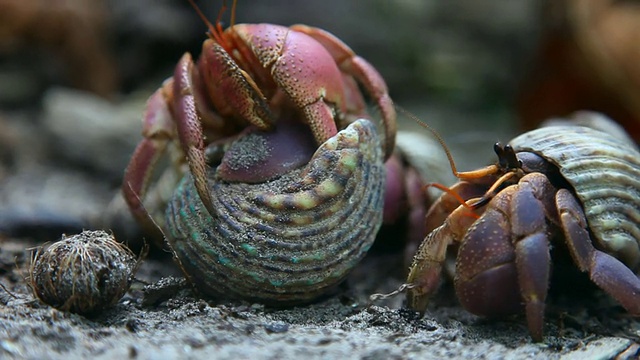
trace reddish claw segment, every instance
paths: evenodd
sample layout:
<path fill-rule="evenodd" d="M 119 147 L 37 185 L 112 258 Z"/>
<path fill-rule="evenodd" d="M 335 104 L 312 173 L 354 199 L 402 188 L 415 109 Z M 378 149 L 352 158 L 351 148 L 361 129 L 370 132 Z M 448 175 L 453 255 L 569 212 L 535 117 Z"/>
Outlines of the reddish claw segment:
<path fill-rule="evenodd" d="M 214 212 L 207 177 L 206 147 L 213 142 L 223 143 L 249 125 L 264 131 L 270 131 L 283 119 L 300 119 L 311 129 L 316 147 L 358 118 L 369 118 L 358 83 L 362 85 L 381 110 L 385 132 L 385 156 L 389 157 L 394 146 L 396 126 L 396 114 L 385 83 L 379 73 L 367 62 L 353 53 L 347 45 L 332 35 L 319 29 L 298 25 L 290 28 L 269 24 L 238 24 L 222 32 L 215 27 L 210 39 L 204 42 L 200 58 L 194 63 L 189 53 L 185 54 L 177 64 L 173 76 L 150 98 L 143 122 L 143 139 L 136 150 L 125 173 L 123 190 L 125 199 L 139 222 L 153 229 L 140 200 L 145 195 L 149 178 L 156 161 L 167 149 L 167 144 L 177 138 L 183 155 L 177 157 L 186 159 L 199 196 L 210 214 Z M 260 182 L 275 176 L 270 170 L 246 173 L 235 171 L 233 181 Z M 303 151 L 306 159 L 309 152 L 296 145 L 293 151 Z M 279 155 L 274 155 L 276 162 L 283 159 Z"/>
<path fill-rule="evenodd" d="M 372 98 L 376 103 L 381 113 L 386 136 L 385 139 L 385 159 L 389 158 L 395 146 L 395 136 L 390 135 L 396 133 L 396 111 L 388 92 L 387 86 L 382 77 L 374 67 L 364 59 L 356 54 L 343 42 L 331 34 L 321 29 L 310 27 L 303 25 L 294 25 L 290 29 L 307 34 L 323 45 L 333 57 L 341 70 L 350 75 L 362 84 Z M 355 83 L 346 90 L 352 93 L 359 93 L 356 86 L 354 90 Z M 356 112 L 361 109 L 351 109 L 351 112 Z"/>

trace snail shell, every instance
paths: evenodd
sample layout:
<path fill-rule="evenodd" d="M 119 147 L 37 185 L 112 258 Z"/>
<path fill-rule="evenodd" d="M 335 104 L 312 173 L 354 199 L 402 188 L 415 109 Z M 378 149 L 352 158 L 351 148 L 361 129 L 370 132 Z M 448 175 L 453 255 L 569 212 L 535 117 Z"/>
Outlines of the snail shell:
<path fill-rule="evenodd" d="M 211 173 L 210 183 L 215 213 L 210 217 L 197 194 L 190 174 L 182 180 L 166 211 L 169 244 L 186 275 L 199 291 L 214 297 L 254 300 L 270 304 L 296 303 L 312 300 L 340 282 L 365 254 L 372 244 L 382 222 L 383 196 L 385 177 L 381 145 L 374 124 L 367 120 L 357 120 L 319 147 L 307 165 L 273 180 L 254 184 L 225 182 Z"/>
<path fill-rule="evenodd" d="M 567 125 L 588 127 L 597 130 L 602 131 L 611 135 L 616 138 L 635 146 L 635 142 L 624 129 L 623 127 L 604 114 L 598 112 L 582 110 L 583 111 L 576 111 L 567 118 L 552 118 L 544 121 L 540 126 L 565 126 Z"/>
<path fill-rule="evenodd" d="M 513 139 L 510 143 L 517 152 L 528 151 L 541 156 L 558 167 L 561 174 L 573 188 L 577 197 L 582 204 L 592 235 L 598 247 L 621 260 L 633 270 L 637 270 L 640 263 L 640 154 L 635 146 L 615 138 L 609 134 L 581 126 L 550 126 L 527 132 Z"/>

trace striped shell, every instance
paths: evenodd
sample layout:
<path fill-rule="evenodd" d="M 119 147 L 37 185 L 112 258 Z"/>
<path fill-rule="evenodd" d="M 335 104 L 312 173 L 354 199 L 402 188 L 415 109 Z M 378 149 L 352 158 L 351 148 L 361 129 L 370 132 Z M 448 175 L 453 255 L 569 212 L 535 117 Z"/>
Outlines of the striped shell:
<path fill-rule="evenodd" d="M 581 126 L 550 126 L 531 131 L 514 138 L 510 143 L 517 152 L 526 151 L 536 153 L 557 166 L 563 176 L 573 188 L 584 209 L 588 224 L 599 248 L 611 254 L 622 261 L 633 270 L 637 270 L 640 263 L 640 154 L 634 145 L 618 140 L 606 133 Z"/>
<path fill-rule="evenodd" d="M 218 211 L 213 217 L 205 210 L 189 175 L 182 180 L 167 210 L 168 242 L 186 274 L 199 291 L 214 297 L 254 300 L 266 303 L 294 303 L 312 300 L 339 283 L 366 253 L 372 244 L 382 222 L 383 194 L 385 178 L 382 152 L 375 125 L 367 120 L 358 120 L 320 146 L 307 165 L 272 181 L 254 184 L 224 182 L 214 177 L 210 182 L 214 208 Z"/>

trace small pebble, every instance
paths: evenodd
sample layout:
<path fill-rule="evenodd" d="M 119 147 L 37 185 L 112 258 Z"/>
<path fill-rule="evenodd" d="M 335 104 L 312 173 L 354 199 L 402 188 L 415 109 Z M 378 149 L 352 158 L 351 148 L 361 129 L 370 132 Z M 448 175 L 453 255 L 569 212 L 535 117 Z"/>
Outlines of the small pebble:
<path fill-rule="evenodd" d="M 264 327 L 267 333 L 284 333 L 288 331 L 289 329 L 289 325 L 284 323 L 272 323 L 270 324 L 265 324 Z"/>

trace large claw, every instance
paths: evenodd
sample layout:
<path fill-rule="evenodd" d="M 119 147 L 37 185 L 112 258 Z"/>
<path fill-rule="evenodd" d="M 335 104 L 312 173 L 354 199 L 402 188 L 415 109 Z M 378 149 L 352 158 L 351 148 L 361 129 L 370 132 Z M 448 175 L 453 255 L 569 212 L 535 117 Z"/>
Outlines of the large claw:
<path fill-rule="evenodd" d="M 303 33 L 292 30 L 288 28 L 269 24 L 240 24 L 233 27 L 233 32 L 241 39 L 241 43 L 250 44 L 253 54 L 245 55 L 245 60 L 254 57 L 266 68 L 277 84 L 291 100 L 297 108 L 301 110 L 313 133 L 317 144 L 321 144 L 338 132 L 335 120 L 341 111 L 344 95 L 342 76 L 336 66 L 334 61 L 321 45 Z"/>
<path fill-rule="evenodd" d="M 480 315 L 494 317 L 507 315 L 519 312 L 524 304 L 530 334 L 535 341 L 542 341 L 545 303 L 550 276 L 551 263 L 547 219 L 554 192 L 552 186 L 544 175 L 537 173 L 524 176 L 519 183 L 504 190 L 492 199 L 491 205 L 479 220 L 470 227 L 463 241 L 457 257 L 455 287 L 460 302 L 470 312 Z"/>
<path fill-rule="evenodd" d="M 388 159 L 391 155 L 395 146 L 396 122 L 396 111 L 392 101 L 388 93 L 388 88 L 382 77 L 378 72 L 371 64 L 361 57 L 356 55 L 345 43 L 330 33 L 321 29 L 302 25 L 295 25 L 290 28 L 301 33 L 307 34 L 323 45 L 326 50 L 330 53 L 341 70 L 351 75 L 362 84 L 371 97 L 377 104 L 382 115 L 383 123 L 385 131 L 385 159 Z"/>

